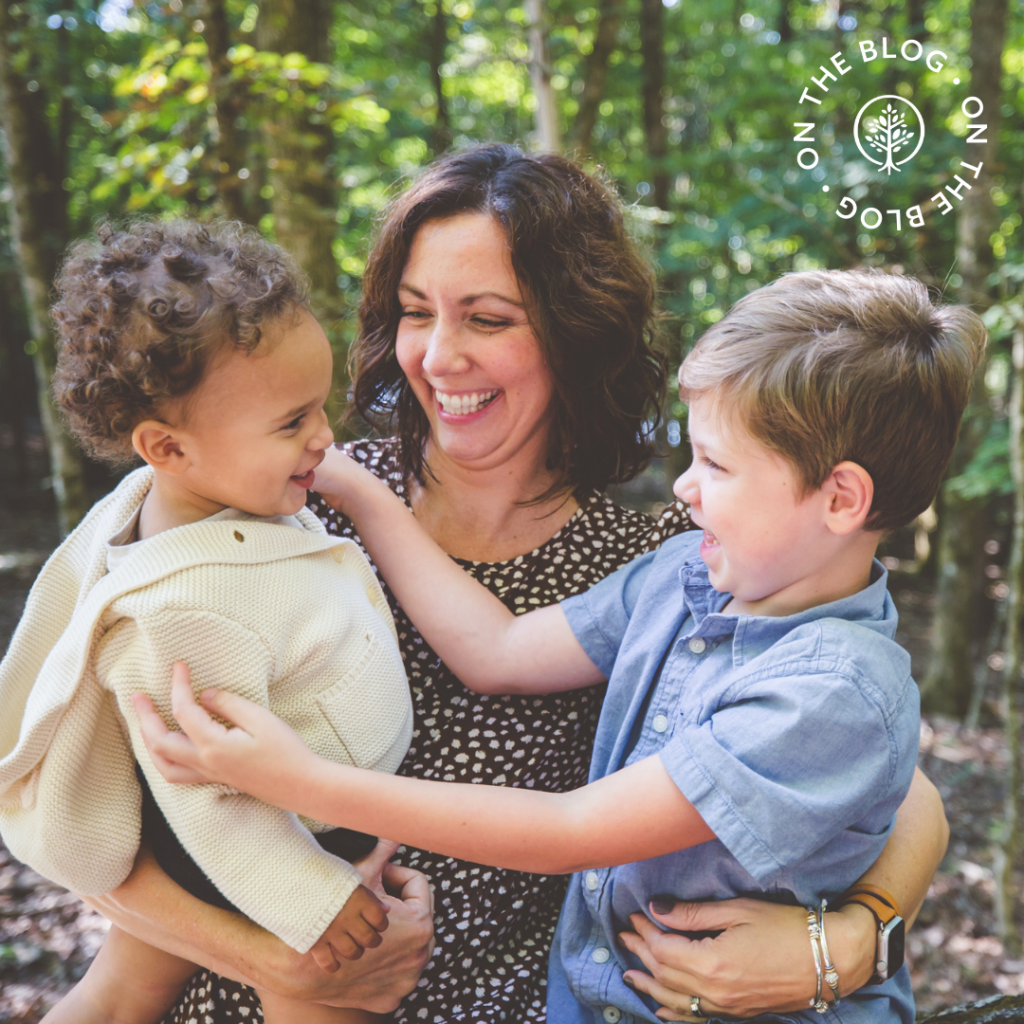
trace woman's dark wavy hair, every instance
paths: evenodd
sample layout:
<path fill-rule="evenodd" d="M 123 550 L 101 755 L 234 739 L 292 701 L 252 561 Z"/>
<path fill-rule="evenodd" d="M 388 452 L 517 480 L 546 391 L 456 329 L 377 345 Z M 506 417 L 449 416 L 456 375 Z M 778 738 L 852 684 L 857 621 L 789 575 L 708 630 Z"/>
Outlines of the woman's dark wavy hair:
<path fill-rule="evenodd" d="M 161 403 L 187 394 L 199 383 L 212 355 L 228 344 L 250 353 L 259 345 L 264 323 L 289 311 L 307 308 L 307 280 L 289 255 L 241 222 L 139 221 L 117 231 L 105 223 L 97 229 L 98 241 L 84 240 L 71 245 L 56 281 L 56 301 L 51 311 L 57 329 L 59 349 L 52 391 L 82 447 L 93 457 L 116 464 L 134 461 L 131 434 L 139 421 L 159 414 Z"/>
<path fill-rule="evenodd" d="M 364 275 L 359 334 L 350 355 L 355 407 L 373 426 L 398 432 L 404 474 L 422 479 L 429 422 L 394 356 L 401 309 L 397 290 L 417 231 L 425 222 L 471 212 L 490 213 L 502 226 L 508 240 L 512 266 L 527 299 L 530 321 L 553 375 L 558 403 L 548 462 L 558 480 L 537 502 L 569 489 L 577 494 L 634 478 L 647 464 L 654 450 L 649 423 L 659 419 L 666 387 L 666 359 L 654 346 L 654 273 L 627 233 L 621 204 L 612 188 L 559 155 L 528 155 L 512 145 L 494 144 L 454 152 L 436 161 L 385 209 Z"/>

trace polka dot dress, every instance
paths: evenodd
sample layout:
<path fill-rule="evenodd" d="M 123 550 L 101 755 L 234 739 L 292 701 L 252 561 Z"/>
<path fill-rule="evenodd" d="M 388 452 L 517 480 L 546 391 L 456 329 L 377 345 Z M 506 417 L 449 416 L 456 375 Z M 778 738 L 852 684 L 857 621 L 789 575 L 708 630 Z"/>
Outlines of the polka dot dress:
<path fill-rule="evenodd" d="M 426 873 L 435 890 L 436 948 L 420 982 L 393 1017 L 400 1024 L 436 1024 L 544 1021 L 547 956 L 568 879 L 491 868 L 403 846 L 394 860 Z M 545 696 L 478 695 L 465 688 L 440 661 L 383 586 L 394 614 L 416 714 L 412 744 L 398 774 L 428 779 L 564 791 L 585 785 L 604 686 Z M 658 520 L 620 507 L 596 491 L 547 543 L 526 555 L 498 563 L 458 562 L 517 614 L 556 602 L 589 588 L 620 567 L 691 525 L 682 505 L 671 504 Z M 195 976 L 166 1024 L 207 1024 L 263 1018 L 254 992 L 204 971 Z M 345 449 L 408 502 L 394 440 L 352 442 Z M 350 521 L 337 515 L 315 494 L 309 505 L 332 533 L 359 540 Z"/>

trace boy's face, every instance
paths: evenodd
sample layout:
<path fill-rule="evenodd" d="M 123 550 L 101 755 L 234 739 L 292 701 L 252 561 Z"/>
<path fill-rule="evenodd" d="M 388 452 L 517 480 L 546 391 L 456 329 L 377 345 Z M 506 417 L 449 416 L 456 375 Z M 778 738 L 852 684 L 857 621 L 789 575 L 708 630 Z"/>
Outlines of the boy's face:
<path fill-rule="evenodd" d="M 762 602 L 806 582 L 828 559 L 836 539 L 825 524 L 825 503 L 819 491 L 802 497 L 803 487 L 792 465 L 746 433 L 729 414 L 706 397 L 690 402 L 688 418 L 694 462 L 674 484 L 674 494 L 691 505 L 693 522 L 705 532 L 700 554 L 708 567 L 711 586 L 746 603 Z M 761 614 L 779 614 L 765 606 Z"/>
<path fill-rule="evenodd" d="M 332 351 L 322 328 L 307 311 L 288 312 L 265 326 L 259 347 L 251 355 L 232 349 L 218 355 L 200 383 L 181 405 L 177 435 L 189 462 L 178 483 L 206 504 L 237 508 L 260 516 L 291 515 L 302 507 L 325 449 L 334 439 L 323 408 L 332 384 Z"/>

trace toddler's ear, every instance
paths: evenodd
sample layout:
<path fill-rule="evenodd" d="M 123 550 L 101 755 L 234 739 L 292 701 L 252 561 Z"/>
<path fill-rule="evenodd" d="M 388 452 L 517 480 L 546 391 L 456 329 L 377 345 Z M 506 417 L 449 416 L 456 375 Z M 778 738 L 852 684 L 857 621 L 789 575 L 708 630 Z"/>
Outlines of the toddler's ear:
<path fill-rule="evenodd" d="M 187 468 L 189 461 L 182 446 L 182 442 L 176 429 L 170 425 L 156 420 L 144 420 L 134 428 L 132 436 L 132 445 L 139 456 L 155 469 L 173 474 L 179 474 Z"/>
<path fill-rule="evenodd" d="M 873 481 L 870 475 L 862 466 L 850 461 L 844 461 L 837 465 L 823 485 L 822 489 L 828 502 L 826 513 L 828 528 L 835 534 L 846 535 L 862 528 L 871 510 L 874 491 Z"/>

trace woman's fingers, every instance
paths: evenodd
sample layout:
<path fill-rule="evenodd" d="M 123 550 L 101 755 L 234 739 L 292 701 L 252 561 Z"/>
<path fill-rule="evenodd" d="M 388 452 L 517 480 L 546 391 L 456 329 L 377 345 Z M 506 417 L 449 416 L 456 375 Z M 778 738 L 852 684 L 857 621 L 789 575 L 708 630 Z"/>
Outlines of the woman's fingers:
<path fill-rule="evenodd" d="M 624 978 L 631 987 L 652 997 L 663 1007 L 656 1012 L 658 1018 L 667 1021 L 696 1021 L 702 1019 L 691 1014 L 691 995 L 677 992 L 662 985 L 649 976 L 637 971 L 625 973 Z M 702 997 L 699 1003 L 701 1013 L 704 1017 L 713 1016 L 720 1016 L 720 1009 Z"/>
<path fill-rule="evenodd" d="M 653 916 L 667 927 L 676 931 L 700 932 L 707 931 L 722 931 L 744 920 L 742 914 L 734 904 L 741 901 L 727 900 L 723 901 L 688 902 L 658 899 L 651 902 L 650 908 Z"/>

